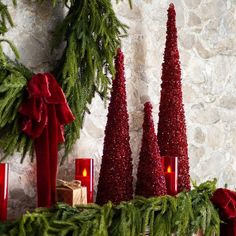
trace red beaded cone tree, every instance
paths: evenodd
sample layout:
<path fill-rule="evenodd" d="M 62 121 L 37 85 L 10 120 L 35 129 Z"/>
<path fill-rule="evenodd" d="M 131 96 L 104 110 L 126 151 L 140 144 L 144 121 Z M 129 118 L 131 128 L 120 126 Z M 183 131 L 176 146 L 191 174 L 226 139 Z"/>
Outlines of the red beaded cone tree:
<path fill-rule="evenodd" d="M 163 168 L 161 161 L 161 158 L 157 141 L 152 114 L 152 106 L 150 102 L 146 102 L 144 106 L 144 115 L 143 130 L 142 145 L 140 154 L 140 158 L 138 168 L 137 178 L 136 191 L 136 195 L 143 196 L 148 198 L 149 197 L 158 196 L 167 194 L 166 185 Z"/>
<path fill-rule="evenodd" d="M 115 204 L 125 201 L 131 200 L 133 196 L 133 189 L 132 184 L 133 180 L 132 173 L 132 164 L 130 143 L 128 118 L 125 83 L 124 70 L 124 56 L 120 49 L 118 49 L 115 61 L 116 74 L 113 83 L 111 98 L 108 110 L 108 118 L 105 132 L 105 136 L 103 154 L 100 174 L 98 184 L 98 189 L 96 202 L 101 205 L 105 204 L 106 202 L 111 201 Z"/>
<path fill-rule="evenodd" d="M 178 156 L 178 191 L 190 190 L 189 162 L 188 155 L 188 148 L 186 130 L 184 108 L 182 100 L 181 70 L 179 60 L 179 55 L 177 43 L 177 32 L 175 19 L 176 15 L 174 5 L 170 4 L 168 11 L 167 32 L 166 42 L 164 56 L 164 61 L 162 65 L 162 74 L 161 97 L 159 111 L 158 138 L 161 156 Z"/>

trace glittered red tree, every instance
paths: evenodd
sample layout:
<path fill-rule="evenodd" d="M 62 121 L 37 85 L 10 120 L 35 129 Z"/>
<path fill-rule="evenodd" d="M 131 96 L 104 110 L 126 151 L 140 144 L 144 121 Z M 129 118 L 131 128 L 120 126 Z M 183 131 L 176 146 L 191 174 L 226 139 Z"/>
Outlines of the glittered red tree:
<path fill-rule="evenodd" d="M 161 156 L 178 156 L 178 191 L 190 190 L 189 162 L 188 153 L 188 148 L 186 130 L 184 108 L 182 100 L 181 70 L 179 60 L 179 55 L 177 43 L 177 32 L 175 19 L 176 15 L 174 5 L 170 4 L 168 11 L 167 32 L 166 42 L 164 56 L 164 62 L 162 65 L 162 75 L 161 96 L 159 112 L 158 137 L 158 140 Z"/>
<path fill-rule="evenodd" d="M 136 195 L 143 196 L 148 198 L 149 197 L 158 196 L 167 194 L 166 185 L 163 168 L 161 161 L 161 158 L 157 141 L 152 114 L 152 106 L 150 102 L 146 102 L 144 106 L 144 114 L 143 131 L 142 144 L 138 169 L 137 178 L 136 191 Z"/>
<path fill-rule="evenodd" d="M 109 103 L 107 126 L 106 124 L 104 145 L 102 161 L 100 175 L 98 183 L 98 189 L 96 202 L 101 205 L 105 204 L 106 202 L 111 201 L 115 204 L 125 201 L 131 200 L 133 196 L 133 191 L 132 184 L 133 180 L 132 173 L 132 164 L 130 143 L 128 118 L 125 83 L 124 70 L 124 56 L 119 48 L 115 60 L 116 75 L 113 84 L 110 103 Z"/>

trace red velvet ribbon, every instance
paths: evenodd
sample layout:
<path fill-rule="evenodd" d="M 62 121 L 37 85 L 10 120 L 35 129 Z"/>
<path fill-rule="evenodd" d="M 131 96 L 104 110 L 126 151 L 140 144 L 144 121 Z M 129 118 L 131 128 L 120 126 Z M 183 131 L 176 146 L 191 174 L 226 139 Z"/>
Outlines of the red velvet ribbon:
<path fill-rule="evenodd" d="M 220 233 L 221 236 L 236 236 L 236 192 L 231 191 L 227 189 L 220 188 L 215 191 L 213 196 L 211 200 L 212 200 L 213 204 L 219 209 L 220 216 L 222 221 L 224 221 L 225 222 L 221 224 Z"/>
<path fill-rule="evenodd" d="M 27 88 L 29 96 L 25 101 L 23 101 L 18 112 L 22 115 L 22 131 L 24 132 L 34 140 L 34 146 L 36 154 L 37 166 L 37 181 L 38 203 L 38 207 L 51 207 L 56 201 L 56 181 L 58 157 L 58 144 L 64 142 L 64 125 L 73 121 L 74 117 L 67 103 L 64 93 L 52 75 L 48 73 L 34 75 L 28 83 Z"/>

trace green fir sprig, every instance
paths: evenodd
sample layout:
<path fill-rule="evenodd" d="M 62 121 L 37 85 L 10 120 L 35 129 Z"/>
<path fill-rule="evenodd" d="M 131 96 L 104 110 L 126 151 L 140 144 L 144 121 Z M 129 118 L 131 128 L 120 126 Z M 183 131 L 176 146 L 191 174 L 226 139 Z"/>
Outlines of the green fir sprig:
<path fill-rule="evenodd" d="M 2 43 L 7 43 L 13 52 L 17 60 L 20 57 L 18 51 L 12 42 L 2 37 L 0 40 L 0 148 L 3 153 L 0 162 L 6 158 L 14 154 L 15 150 L 22 153 L 22 161 L 28 152 L 33 153 L 32 142 L 27 136 L 20 132 L 19 121 L 18 109 L 21 103 L 25 96 L 25 89 L 27 82 L 32 76 L 32 72 L 25 67 L 21 64 L 8 58 L 3 52 Z M 14 25 L 12 18 L 8 10 L 7 6 L 0 1 L 0 35 L 3 36 L 8 30 L 8 26 L 13 27 Z M 16 0 L 12 0 L 14 6 L 16 6 Z"/>
<path fill-rule="evenodd" d="M 143 198 L 138 198 L 128 202 L 123 202 L 119 205 L 115 206 L 109 202 L 103 206 L 99 206 L 95 204 L 83 205 L 73 208 L 65 204 L 60 203 L 53 208 L 49 209 L 40 208 L 31 213 L 28 212 L 19 219 L 13 222 L 0 223 L 0 236 L 19 236 L 54 235 L 67 236 L 71 235 L 88 236 L 129 236 L 146 235 L 147 230 L 150 236 L 169 236 L 173 233 L 180 236 L 190 236 L 200 230 L 207 236 L 215 235 L 219 236 L 220 221 L 219 214 L 212 204 L 210 200 L 215 188 L 215 180 L 207 182 L 195 187 L 192 191 L 180 193 L 175 197 L 167 196 L 155 197 L 147 199 Z"/>
<path fill-rule="evenodd" d="M 58 4 L 61 4 L 62 3 L 69 7 L 71 3 L 72 5 L 74 2 L 74 0 L 51 0 L 51 1 L 54 7 L 55 6 Z M 129 5 L 132 10 L 132 0 L 128 0 Z M 46 0 L 37 0 L 37 2 L 41 3 L 45 1 Z M 124 0 L 116 0 L 116 3 L 120 3 L 118 2 L 122 1 Z"/>
<path fill-rule="evenodd" d="M 25 135 L 20 131 L 19 123 L 19 118 L 18 109 L 21 103 L 25 96 L 25 89 L 27 82 L 32 76 L 32 72 L 30 71 L 22 65 L 9 59 L 3 52 L 1 45 L 0 48 L 0 148 L 4 154 L 1 159 L 5 159 L 7 156 L 12 155 L 16 151 L 21 152 L 23 158 L 28 151 L 32 152 L 32 141 Z M 18 54 L 16 48 L 9 41 L 5 40 L 0 40 L 8 42 L 13 51 L 18 58 Z"/>
<path fill-rule="evenodd" d="M 132 0 L 128 0 L 130 8 L 132 9 Z M 124 1 L 122 0 L 116 0 L 117 4 L 118 3 L 121 1 Z"/>
<path fill-rule="evenodd" d="M 7 5 L 3 4 L 1 0 L 0 3 L 0 35 L 4 35 L 8 30 L 8 26 L 7 24 L 11 25 L 9 26 L 11 27 L 15 26 L 14 25 L 12 18 L 8 10 L 8 9 Z M 16 4 L 16 0 L 14 0 L 12 1 L 15 6 Z"/>
<path fill-rule="evenodd" d="M 107 99 L 108 93 L 110 89 L 111 77 L 115 72 L 113 63 L 113 59 L 120 44 L 121 36 L 125 34 L 127 27 L 119 21 L 114 12 L 110 0 L 89 0 L 85 1 L 70 1 L 70 5 L 68 13 L 63 22 L 59 24 L 55 32 L 54 45 L 57 48 L 61 42 L 66 41 L 66 47 L 63 56 L 56 71 L 58 81 L 61 85 L 66 95 L 68 103 L 72 111 L 76 118 L 72 124 L 66 126 L 65 131 L 65 154 L 65 158 L 71 150 L 73 145 L 80 135 L 80 130 L 83 124 L 85 113 L 89 111 L 88 107 L 96 93 L 103 99 Z"/>
<path fill-rule="evenodd" d="M 220 221 L 219 216 L 217 211 L 215 210 L 213 204 L 208 200 L 212 197 L 212 193 L 216 190 L 216 179 L 215 179 L 211 182 L 206 182 L 198 186 L 194 182 L 193 185 L 196 188 L 190 192 L 190 194 L 192 201 L 192 210 L 194 215 L 193 216 L 196 220 L 192 222 L 191 221 L 190 234 L 196 232 L 197 229 L 201 229 L 204 235 L 206 236 L 210 236 L 214 235 L 214 232 L 219 232 L 220 228 L 219 229 Z"/>

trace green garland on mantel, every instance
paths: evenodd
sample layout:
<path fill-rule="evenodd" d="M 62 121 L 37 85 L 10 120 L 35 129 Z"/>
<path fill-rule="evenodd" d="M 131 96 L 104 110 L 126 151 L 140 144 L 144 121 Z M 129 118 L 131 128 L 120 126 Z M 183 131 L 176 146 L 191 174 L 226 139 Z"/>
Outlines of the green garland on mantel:
<path fill-rule="evenodd" d="M 177 197 L 165 196 L 147 199 L 143 198 L 137 198 L 130 202 L 123 202 L 119 205 L 115 206 L 109 202 L 102 207 L 94 204 L 79 206 L 73 208 L 67 205 L 61 203 L 50 209 L 46 209 L 40 208 L 31 213 L 28 212 L 19 219 L 13 222 L 9 222 L 0 224 L 0 235 L 3 236 L 51 236 L 55 235 L 66 236 L 130 236 L 146 235 L 147 228 L 150 236 L 169 236 L 173 232 L 177 236 L 191 236 L 199 230 L 201 230 L 205 236 L 220 235 L 220 221 L 219 214 L 210 201 L 212 195 L 216 188 L 216 181 L 212 180 L 195 187 L 189 192 L 180 192 Z"/>
<path fill-rule="evenodd" d="M 65 127 L 65 152 L 63 160 L 68 155 L 71 150 L 73 145 L 80 136 L 80 130 L 82 127 L 85 113 L 89 111 L 88 106 L 97 92 L 102 99 L 106 100 L 111 86 L 111 80 L 115 71 L 113 61 L 117 49 L 120 45 L 122 36 L 126 35 L 127 26 L 121 23 L 116 16 L 110 0 L 88 0 L 84 1 L 72 0 L 50 0 L 53 6 L 59 4 L 64 4 L 68 9 L 66 17 L 57 26 L 54 33 L 54 48 L 65 45 L 62 56 L 53 72 L 66 95 L 68 103 L 72 111 L 76 118 L 74 122 Z M 22 153 L 22 162 L 27 152 L 33 153 L 32 141 L 21 132 L 19 126 L 19 116 L 17 111 L 22 100 L 26 95 L 25 89 L 28 81 L 31 77 L 33 73 L 22 65 L 9 59 L 3 52 L 0 44 L 0 148 L 4 154 L 0 161 L 2 161 L 17 151 Z M 7 25 L 14 26 L 13 21 L 5 5 L 0 1 L 0 35 L 3 36 L 8 30 Z M 0 42 L 7 41 L 15 53 L 17 60 L 19 56 L 16 49 L 9 41 L 0 39 Z M 37 0 L 39 4 L 46 0 Z M 17 1 L 13 0 L 15 7 Z M 131 0 L 129 2 L 131 8 Z"/>

